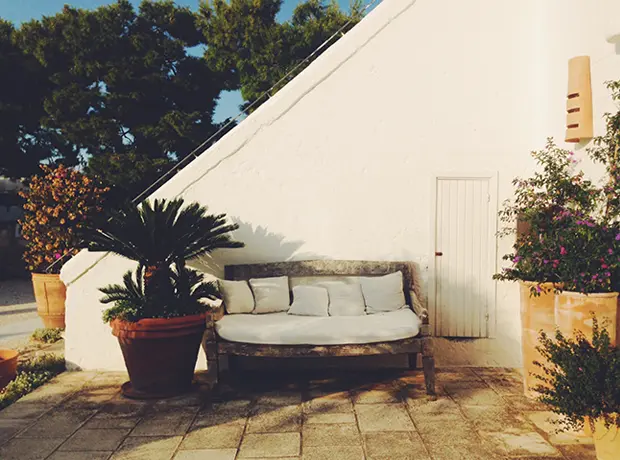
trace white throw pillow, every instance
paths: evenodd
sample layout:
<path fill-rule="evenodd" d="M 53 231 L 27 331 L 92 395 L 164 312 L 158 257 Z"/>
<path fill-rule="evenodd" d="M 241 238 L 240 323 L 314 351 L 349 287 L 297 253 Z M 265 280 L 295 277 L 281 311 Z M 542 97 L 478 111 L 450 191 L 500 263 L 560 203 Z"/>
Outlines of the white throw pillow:
<path fill-rule="evenodd" d="M 251 313 L 254 309 L 254 297 L 247 281 L 238 281 L 218 280 L 219 289 L 222 296 L 222 299 L 228 314 L 234 314 Z"/>
<path fill-rule="evenodd" d="M 329 316 L 359 316 L 366 315 L 364 299 L 360 284 L 356 283 L 352 284 L 341 282 L 326 282 L 320 284 L 328 289 L 329 301 Z"/>
<path fill-rule="evenodd" d="M 328 309 L 329 301 L 327 289 L 317 286 L 298 285 L 293 287 L 293 303 L 287 313 L 291 315 L 310 316 L 329 316 Z"/>
<path fill-rule="evenodd" d="M 393 311 L 403 308 L 406 304 L 403 288 L 402 272 L 398 271 L 384 276 L 376 277 L 360 277 L 361 286 L 366 306 L 366 310 L 369 314 Z"/>
<path fill-rule="evenodd" d="M 252 313 L 257 314 L 287 311 L 290 305 L 289 280 L 287 276 L 280 276 L 282 277 L 260 278 L 250 279 L 249 282 L 254 295 L 255 307 Z"/>

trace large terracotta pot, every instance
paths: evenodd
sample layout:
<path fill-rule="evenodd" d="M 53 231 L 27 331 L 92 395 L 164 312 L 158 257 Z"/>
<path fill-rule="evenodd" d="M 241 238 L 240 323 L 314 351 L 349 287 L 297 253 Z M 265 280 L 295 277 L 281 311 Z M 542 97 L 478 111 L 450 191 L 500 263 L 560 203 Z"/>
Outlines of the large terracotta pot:
<path fill-rule="evenodd" d="M 616 344 L 617 330 L 617 308 L 618 293 L 593 293 L 588 295 L 569 291 L 564 291 L 556 295 L 555 300 L 555 320 L 560 331 L 566 335 L 572 337 L 575 330 L 582 331 L 587 338 L 592 338 L 592 312 L 594 312 L 600 325 L 606 327 L 609 333 L 612 344 Z"/>
<path fill-rule="evenodd" d="M 191 389 L 198 352 L 206 326 L 206 314 L 166 319 L 143 319 L 136 322 L 127 322 L 116 319 L 111 322 L 112 334 L 118 338 L 130 380 L 122 385 L 122 391 L 125 396 L 136 399 L 148 399 L 169 397 L 183 393 Z"/>
<path fill-rule="evenodd" d="M 35 298 L 37 305 L 37 312 L 43 321 L 45 328 L 65 328 L 65 310 L 66 288 L 58 274 L 46 274 L 32 273 L 32 279 Z"/>
<path fill-rule="evenodd" d="M 530 288 L 539 283 L 520 281 L 520 304 L 522 335 L 522 354 L 524 370 L 524 392 L 527 397 L 534 398 L 538 395 L 531 388 L 542 383 L 534 376 L 543 374 L 542 370 L 533 364 L 534 360 L 544 364 L 545 360 L 537 350 L 539 331 L 543 331 L 552 335 L 555 328 L 554 309 L 554 283 L 541 283 L 542 292 L 537 296 L 531 295 Z"/>
<path fill-rule="evenodd" d="M 6 349 L 0 349 L 0 390 L 4 388 L 11 381 L 16 377 L 17 369 L 17 362 L 19 354 L 16 350 Z"/>
<path fill-rule="evenodd" d="M 594 426 L 595 430 L 593 435 L 597 458 L 599 460 L 616 460 L 620 459 L 620 429 L 614 425 L 610 426 L 609 429 L 605 427 L 604 419 L 597 419 Z"/>

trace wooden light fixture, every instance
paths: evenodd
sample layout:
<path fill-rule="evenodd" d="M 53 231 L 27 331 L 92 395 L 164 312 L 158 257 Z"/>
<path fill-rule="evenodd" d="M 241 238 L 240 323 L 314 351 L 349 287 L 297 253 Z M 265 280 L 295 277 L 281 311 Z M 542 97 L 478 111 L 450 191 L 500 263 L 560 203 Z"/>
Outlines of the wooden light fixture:
<path fill-rule="evenodd" d="M 570 142 L 577 143 L 593 137 L 593 120 L 592 95 L 590 65 L 590 56 L 579 56 L 569 60 L 569 76 L 568 81 L 566 134 L 565 141 Z"/>

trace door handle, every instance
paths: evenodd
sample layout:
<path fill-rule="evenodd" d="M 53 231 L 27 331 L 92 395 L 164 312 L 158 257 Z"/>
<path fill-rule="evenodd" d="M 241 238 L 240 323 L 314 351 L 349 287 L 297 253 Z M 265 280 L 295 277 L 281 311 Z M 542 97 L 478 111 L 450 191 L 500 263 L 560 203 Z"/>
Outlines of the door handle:
<path fill-rule="evenodd" d="M 435 256 L 443 256 L 443 252 L 439 251 L 440 252 L 435 252 Z"/>

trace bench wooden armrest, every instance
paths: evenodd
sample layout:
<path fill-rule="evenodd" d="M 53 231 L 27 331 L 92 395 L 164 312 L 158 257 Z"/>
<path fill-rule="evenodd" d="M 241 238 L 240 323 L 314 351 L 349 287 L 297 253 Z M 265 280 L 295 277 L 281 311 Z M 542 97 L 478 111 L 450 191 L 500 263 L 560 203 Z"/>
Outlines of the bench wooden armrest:
<path fill-rule="evenodd" d="M 410 291 L 410 296 L 412 304 L 412 308 L 413 310 L 423 323 L 421 324 L 429 324 L 429 317 L 428 310 L 422 305 L 414 291 Z"/>

